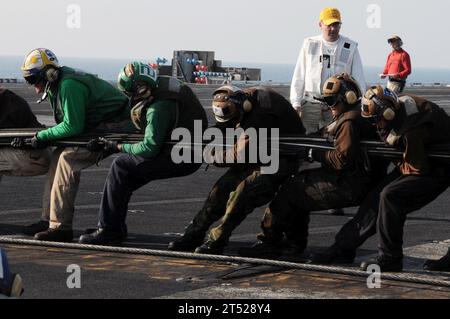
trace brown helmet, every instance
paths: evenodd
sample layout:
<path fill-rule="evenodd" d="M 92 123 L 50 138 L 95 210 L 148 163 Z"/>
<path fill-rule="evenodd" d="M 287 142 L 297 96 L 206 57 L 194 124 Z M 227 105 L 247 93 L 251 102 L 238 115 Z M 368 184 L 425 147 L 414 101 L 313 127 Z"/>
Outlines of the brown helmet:
<path fill-rule="evenodd" d="M 323 87 L 323 91 L 322 95 L 323 99 L 330 107 L 336 105 L 340 101 L 342 101 L 348 105 L 352 105 L 356 103 L 360 100 L 362 94 L 358 84 L 354 78 L 344 72 L 342 75 L 333 76 L 326 80 Z"/>
<path fill-rule="evenodd" d="M 219 122 L 226 122 L 235 117 L 239 112 L 238 106 L 232 97 L 241 90 L 234 86 L 222 86 L 214 91 L 213 95 L 212 108 L 215 118 Z"/>
<path fill-rule="evenodd" d="M 252 110 L 253 106 L 245 92 L 236 86 L 231 86 L 227 85 L 219 88 L 215 90 L 213 94 L 213 98 L 212 107 L 215 118 L 218 122 L 226 122 L 235 117 L 239 115 L 241 110 L 246 113 Z"/>
<path fill-rule="evenodd" d="M 375 118 L 380 119 L 381 117 L 388 121 L 393 120 L 395 116 L 395 112 L 398 108 L 399 104 L 399 100 L 397 94 L 388 88 L 384 88 L 380 85 L 375 85 L 377 86 L 373 86 L 366 91 L 362 100 L 362 110 L 361 115 L 366 118 Z"/>

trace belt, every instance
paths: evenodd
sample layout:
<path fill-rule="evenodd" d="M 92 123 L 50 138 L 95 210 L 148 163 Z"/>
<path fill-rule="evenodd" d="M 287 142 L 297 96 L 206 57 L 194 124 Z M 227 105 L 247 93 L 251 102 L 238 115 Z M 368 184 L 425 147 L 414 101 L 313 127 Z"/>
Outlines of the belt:
<path fill-rule="evenodd" d="M 406 83 L 406 80 L 399 79 L 391 77 L 389 77 L 389 81 L 394 82 L 396 82 L 404 84 Z"/>

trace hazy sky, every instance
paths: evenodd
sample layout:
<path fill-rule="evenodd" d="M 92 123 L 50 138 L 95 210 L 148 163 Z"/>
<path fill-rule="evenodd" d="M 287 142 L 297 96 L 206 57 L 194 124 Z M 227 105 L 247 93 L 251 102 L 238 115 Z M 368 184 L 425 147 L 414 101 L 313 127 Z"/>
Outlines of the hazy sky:
<path fill-rule="evenodd" d="M 163 57 L 170 59 L 175 49 L 216 51 L 216 59 L 238 62 L 295 63 L 303 38 L 319 34 L 318 20 L 321 9 L 327 6 L 335 6 L 340 9 L 343 19 L 341 33 L 359 42 L 363 63 L 369 66 L 383 65 L 390 49 L 385 41 L 389 35 L 398 34 L 403 38 L 406 50 L 411 54 L 414 67 L 450 68 L 450 43 L 448 39 L 450 2 L 443 0 L 429 0 L 413 1 L 401 0 L 389 1 L 343 0 L 339 1 L 261 0 L 134 0 L 118 1 L 96 0 L 41 0 L 37 1 L 21 0 L 2 0 L 0 10 L 0 28 L 1 34 L 0 55 L 24 55 L 34 47 L 46 47 L 51 49 L 59 56 L 83 57 L 139 58 L 147 60 Z M 81 10 L 79 15 L 74 11 L 67 12 L 70 4 L 74 4 Z"/>

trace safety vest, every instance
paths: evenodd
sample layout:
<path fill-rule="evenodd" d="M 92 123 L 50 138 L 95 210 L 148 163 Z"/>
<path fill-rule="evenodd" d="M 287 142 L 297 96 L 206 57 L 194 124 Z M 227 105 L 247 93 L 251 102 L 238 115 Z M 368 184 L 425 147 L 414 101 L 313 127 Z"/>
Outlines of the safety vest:
<path fill-rule="evenodd" d="M 197 120 L 202 122 L 202 132 L 207 128 L 208 124 L 207 117 L 204 109 L 197 97 L 193 92 L 191 88 L 184 83 L 173 77 L 167 76 L 160 76 L 158 79 L 158 88 L 155 90 L 154 95 L 155 100 L 173 100 L 177 102 L 177 116 L 174 128 L 182 127 L 187 129 L 192 133 L 194 133 L 194 121 Z"/>
<path fill-rule="evenodd" d="M 309 92 L 316 96 L 320 96 L 321 92 L 323 63 L 322 64 L 323 54 L 323 39 L 321 35 L 320 36 L 312 37 L 305 39 L 304 46 L 306 59 L 305 68 L 305 92 Z M 357 49 L 358 43 L 346 37 L 340 35 L 338 42 L 336 53 L 330 62 L 330 67 L 333 71 L 332 74 L 339 74 L 344 73 L 351 74 L 354 55 Z"/>
<path fill-rule="evenodd" d="M 143 133 L 147 124 L 146 116 L 147 110 L 151 105 L 157 101 L 170 100 L 176 102 L 176 118 L 172 130 L 176 128 L 185 128 L 191 133 L 193 138 L 196 132 L 195 129 L 195 121 L 200 121 L 202 125 L 201 130 L 202 135 L 200 139 L 203 137 L 203 133 L 206 129 L 208 125 L 207 115 L 201 103 L 191 88 L 174 77 L 166 76 L 160 76 L 158 79 L 158 88 L 152 93 L 153 99 L 152 101 L 135 110 L 136 114 L 132 115 L 132 120 L 135 124 Z M 173 146 L 174 145 L 169 144 L 164 147 L 162 152 L 169 154 Z M 168 134 L 168 138 L 170 139 L 170 134 Z"/>
<path fill-rule="evenodd" d="M 49 93 L 49 100 L 54 113 L 55 122 L 58 124 L 62 122 L 64 117 L 64 111 L 60 95 L 60 87 L 62 82 L 70 79 L 80 82 L 88 88 L 89 94 L 86 109 L 86 131 L 96 128 L 101 123 L 121 119 L 127 106 L 127 97 L 116 88 L 106 81 L 99 78 L 97 76 L 67 67 L 61 67 L 61 79 L 52 87 Z"/>

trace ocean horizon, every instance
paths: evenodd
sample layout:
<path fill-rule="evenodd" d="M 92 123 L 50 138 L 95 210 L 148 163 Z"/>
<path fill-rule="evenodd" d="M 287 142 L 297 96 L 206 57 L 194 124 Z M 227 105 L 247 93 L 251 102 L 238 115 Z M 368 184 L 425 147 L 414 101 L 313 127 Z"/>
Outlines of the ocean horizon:
<path fill-rule="evenodd" d="M 86 58 L 60 57 L 61 64 L 83 70 L 90 73 L 97 74 L 99 77 L 109 81 L 115 81 L 121 68 L 132 60 L 128 59 L 94 58 Z M 262 82 L 290 83 L 295 66 L 294 64 L 256 63 L 231 62 L 222 62 L 224 66 L 237 67 L 262 68 Z M 450 69 L 416 68 L 413 67 L 413 72 L 408 79 L 408 83 L 419 83 L 428 84 L 433 83 L 450 84 Z M 19 56 L 0 55 L 0 78 L 13 78 L 22 79 L 20 68 L 24 58 Z M 367 83 L 380 83 L 384 81 L 379 79 L 379 74 L 382 72 L 383 66 L 378 67 L 374 66 L 365 66 L 364 70 Z"/>

